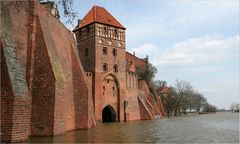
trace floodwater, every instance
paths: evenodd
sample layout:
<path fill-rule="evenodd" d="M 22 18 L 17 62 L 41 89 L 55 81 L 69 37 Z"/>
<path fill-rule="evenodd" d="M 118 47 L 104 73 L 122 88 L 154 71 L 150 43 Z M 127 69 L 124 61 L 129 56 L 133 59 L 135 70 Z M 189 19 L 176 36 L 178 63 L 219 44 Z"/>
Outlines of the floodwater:
<path fill-rule="evenodd" d="M 239 143 L 239 113 L 227 113 L 205 114 L 199 115 L 195 115 L 175 117 L 166 118 L 144 121 L 119 122 L 113 123 L 98 123 L 97 127 L 86 130 L 82 130 L 72 131 L 62 135 L 51 137 L 31 137 L 28 142 L 47 143 L 96 143 L 118 143 L 122 142 L 127 143 L 189 143 Z"/>

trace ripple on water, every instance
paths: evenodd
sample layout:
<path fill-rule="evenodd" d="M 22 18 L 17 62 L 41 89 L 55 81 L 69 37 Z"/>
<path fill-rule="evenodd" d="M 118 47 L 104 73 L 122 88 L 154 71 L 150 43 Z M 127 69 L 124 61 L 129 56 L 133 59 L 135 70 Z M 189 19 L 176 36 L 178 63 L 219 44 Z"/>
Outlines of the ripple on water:
<path fill-rule="evenodd" d="M 159 119 L 148 121 L 137 121 L 114 123 L 99 123 L 97 127 L 86 130 L 82 130 L 72 131 L 67 133 L 63 135 L 52 137 L 33 137 L 27 142 L 49 143 L 54 142 L 59 143 L 63 142 L 74 143 L 80 142 L 87 143 L 87 142 L 94 143 L 118 143 L 122 142 L 137 143 L 158 143 L 162 142 L 167 143 L 239 143 L 239 115 L 235 113 L 218 113 L 216 114 L 197 115 L 189 116 L 184 116 L 167 118 Z"/>

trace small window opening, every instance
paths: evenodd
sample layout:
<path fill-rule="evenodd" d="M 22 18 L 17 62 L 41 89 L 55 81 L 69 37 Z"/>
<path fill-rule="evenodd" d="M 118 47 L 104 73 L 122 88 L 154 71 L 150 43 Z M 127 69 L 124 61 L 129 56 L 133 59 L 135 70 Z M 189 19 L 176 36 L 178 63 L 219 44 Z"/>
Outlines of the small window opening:
<path fill-rule="evenodd" d="M 103 47 L 103 54 L 107 55 L 107 47 Z"/>
<path fill-rule="evenodd" d="M 107 34 L 107 27 L 104 27 L 104 34 Z"/>
<path fill-rule="evenodd" d="M 113 56 L 117 56 L 117 49 L 113 49 Z"/>
<path fill-rule="evenodd" d="M 108 67 L 106 63 L 104 63 L 103 66 L 103 71 L 108 71 Z"/>
<path fill-rule="evenodd" d="M 116 33 L 114 33 L 117 38 L 118 36 L 118 29 L 114 29 L 114 32 Z"/>
<path fill-rule="evenodd" d="M 114 66 L 113 69 L 114 67 L 114 72 L 118 72 L 118 65 L 114 65 Z"/>
<path fill-rule="evenodd" d="M 112 88 L 114 92 L 115 88 L 115 87 L 113 86 Z"/>

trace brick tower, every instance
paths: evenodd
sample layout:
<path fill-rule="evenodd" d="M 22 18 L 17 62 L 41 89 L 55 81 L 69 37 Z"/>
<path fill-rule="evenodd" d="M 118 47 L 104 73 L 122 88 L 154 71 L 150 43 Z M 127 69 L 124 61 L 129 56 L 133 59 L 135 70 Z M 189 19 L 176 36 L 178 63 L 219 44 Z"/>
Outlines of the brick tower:
<path fill-rule="evenodd" d="M 73 31 L 75 33 L 77 41 L 79 56 L 83 65 L 85 72 L 90 72 L 93 74 L 92 78 L 92 86 L 93 98 L 95 113 L 96 120 L 105 122 L 106 121 L 124 121 L 124 111 L 125 113 L 124 103 L 126 92 L 126 69 L 125 42 L 125 29 L 107 10 L 102 7 L 97 6 L 93 6 L 93 7 L 82 20 L 79 20 L 78 25 Z"/>

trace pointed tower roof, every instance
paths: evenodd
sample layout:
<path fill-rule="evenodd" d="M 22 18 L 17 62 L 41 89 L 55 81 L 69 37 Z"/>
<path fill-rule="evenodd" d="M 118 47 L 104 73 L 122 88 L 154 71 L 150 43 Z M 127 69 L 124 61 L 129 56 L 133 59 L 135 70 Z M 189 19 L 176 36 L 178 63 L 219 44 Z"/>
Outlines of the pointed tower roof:
<path fill-rule="evenodd" d="M 118 22 L 105 8 L 98 6 L 94 5 L 92 8 L 87 14 L 79 23 L 77 27 L 72 31 L 74 31 L 85 26 L 95 22 L 108 25 L 114 26 L 120 28 L 125 29 L 125 27 Z"/>

